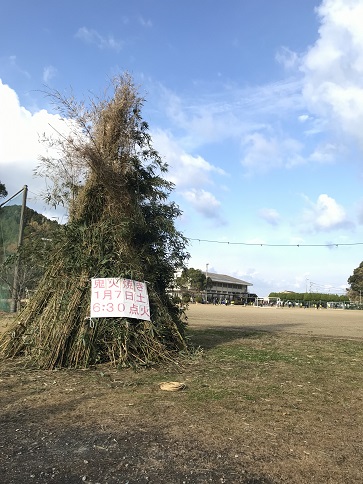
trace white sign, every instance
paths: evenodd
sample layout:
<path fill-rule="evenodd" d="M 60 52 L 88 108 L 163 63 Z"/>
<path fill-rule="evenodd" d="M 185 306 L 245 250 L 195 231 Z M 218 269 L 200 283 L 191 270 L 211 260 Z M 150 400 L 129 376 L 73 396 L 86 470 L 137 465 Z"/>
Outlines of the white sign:
<path fill-rule="evenodd" d="M 145 320 L 150 320 L 150 309 L 146 283 L 128 279 L 114 278 L 91 278 L 91 318 L 104 317 L 122 317 L 135 318 Z"/>

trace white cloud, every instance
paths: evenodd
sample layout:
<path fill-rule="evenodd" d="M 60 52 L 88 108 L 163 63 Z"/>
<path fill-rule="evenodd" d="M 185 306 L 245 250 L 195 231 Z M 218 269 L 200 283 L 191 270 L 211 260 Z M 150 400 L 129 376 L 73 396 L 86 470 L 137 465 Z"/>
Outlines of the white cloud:
<path fill-rule="evenodd" d="M 104 37 L 95 30 L 93 29 L 89 29 L 85 27 L 80 27 L 74 37 L 78 38 L 88 44 L 92 44 L 97 46 L 101 50 L 105 49 L 109 49 L 117 51 L 120 51 L 123 45 L 121 41 L 117 40 L 112 36 Z"/>
<path fill-rule="evenodd" d="M 209 192 L 202 189 L 198 190 L 196 189 L 192 189 L 187 191 L 183 192 L 184 197 L 195 209 L 197 211 L 203 215 L 208 218 L 217 220 L 221 222 L 220 210 L 221 204 L 215 197 L 214 195 Z"/>
<path fill-rule="evenodd" d="M 239 111 L 248 109 L 254 115 L 260 117 L 261 114 L 268 115 L 272 115 L 275 120 L 279 115 L 283 115 L 292 111 L 304 109 L 304 103 L 301 95 L 302 81 L 293 77 L 276 82 L 250 88 L 236 90 L 235 97 L 239 99 L 234 99 L 233 106 L 229 107 L 233 109 L 235 107 Z"/>
<path fill-rule="evenodd" d="M 270 224 L 274 226 L 278 225 L 280 221 L 280 215 L 275 209 L 271 208 L 263 208 L 258 211 L 259 216 L 264 220 Z"/>
<path fill-rule="evenodd" d="M 323 143 L 317 145 L 314 150 L 309 156 L 309 160 L 320 163 L 333 163 L 337 155 L 341 150 L 339 146 L 335 144 L 331 143 Z"/>
<path fill-rule="evenodd" d="M 308 199 L 306 199 L 310 206 L 303 212 L 303 223 L 306 231 L 326 232 L 334 229 L 347 228 L 352 228 L 353 224 L 349 219 L 347 214 L 344 208 L 336 202 L 334 198 L 330 197 L 326 194 L 320 194 L 315 204 Z"/>
<path fill-rule="evenodd" d="M 240 119 L 232 109 L 218 102 L 210 102 L 210 100 L 202 100 L 196 105 L 185 106 L 178 96 L 164 89 L 163 93 L 166 105 L 166 114 L 175 126 L 184 130 L 183 138 L 183 144 L 192 150 L 199 146 L 241 136 L 241 133 L 246 132 L 248 128 L 247 124 Z"/>
<path fill-rule="evenodd" d="M 264 173 L 277 169 L 284 168 L 289 168 L 305 162 L 301 154 L 302 148 L 302 144 L 297 140 L 290 138 L 279 138 L 275 136 L 266 136 L 259 132 L 255 132 L 246 136 L 243 141 L 245 151 L 244 156 L 241 162 L 243 167 L 246 169 L 247 174 Z"/>
<path fill-rule="evenodd" d="M 357 205 L 357 210 L 358 220 L 359 224 L 362 224 L 363 226 L 363 200 L 360 200 Z"/>
<path fill-rule="evenodd" d="M 59 116 L 48 113 L 46 110 L 40 110 L 33 113 L 21 106 L 17 94 L 11 88 L 0 80 L 0 161 L 1 181 L 5 184 L 10 195 L 15 193 L 26 184 L 32 192 L 40 193 L 45 187 L 43 178 L 33 178 L 33 171 L 38 164 L 38 157 L 45 154 L 45 148 L 39 141 L 39 136 L 45 133 L 54 134 L 54 128 L 61 132 L 64 131 L 65 127 Z"/>
<path fill-rule="evenodd" d="M 213 219 L 218 222 L 224 224 L 221 215 L 221 202 L 205 187 L 216 187 L 220 190 L 226 191 L 224 186 L 220 182 L 222 176 L 224 180 L 228 175 L 224 170 L 210 163 L 201 156 L 188 153 L 182 146 L 182 140 L 176 140 L 169 132 L 159 129 L 152 132 L 153 143 L 158 152 L 168 165 L 168 171 L 165 176 L 175 184 L 175 192 L 181 194 L 184 199 L 199 213 L 208 219 Z"/>
<path fill-rule="evenodd" d="M 239 140 L 249 133 L 265 129 L 267 125 L 265 121 L 271 116 L 274 120 L 292 110 L 300 110 L 304 108 L 301 93 L 301 80 L 287 79 L 282 81 L 261 86 L 242 88 L 235 85 L 217 85 L 211 95 L 209 85 L 199 87 L 198 93 L 205 92 L 196 99 L 191 98 L 182 100 L 179 96 L 162 86 L 158 86 L 161 91 L 162 102 L 165 107 L 166 113 L 172 125 L 183 131 L 182 139 L 185 147 L 192 149 L 211 143 L 215 144 L 228 140 Z"/>
<path fill-rule="evenodd" d="M 293 245 L 298 246 L 303 244 L 304 243 L 304 239 L 302 237 L 294 235 L 293 235 L 289 237 L 288 241 L 290 245 Z"/>
<path fill-rule="evenodd" d="M 298 115 L 298 120 L 303 123 L 309 120 L 310 118 L 311 117 L 307 114 L 303 114 L 299 116 Z"/>
<path fill-rule="evenodd" d="M 361 0 L 324 0 L 317 10 L 321 23 L 319 30 L 319 38 L 316 42 L 308 51 L 302 63 L 302 70 L 305 75 L 303 93 L 310 110 L 326 120 L 336 132 L 352 137 L 363 146 L 363 28 L 363 4 Z"/>
<path fill-rule="evenodd" d="M 283 161 L 280 146 L 276 138 L 267 138 L 262 134 L 256 132 L 245 137 L 244 142 L 246 147 L 245 151 L 245 155 L 242 161 L 242 165 L 246 168 L 249 173 L 254 172 L 265 172 L 271 169 L 283 166 Z"/>
<path fill-rule="evenodd" d="M 41 146 L 38 138 L 39 134 L 45 131 L 50 131 L 49 123 L 53 123 L 59 124 L 59 116 L 52 115 L 44 110 L 32 113 L 20 105 L 17 94 L 8 85 L 4 84 L 0 81 L 0 103 L 2 108 L 0 111 L 0 134 L 1 138 L 0 149 L 0 160 L 1 164 L 9 164 L 26 162 L 32 159 L 36 159 L 41 153 Z"/>
<path fill-rule="evenodd" d="M 213 184 L 213 175 L 222 176 L 226 176 L 224 170 L 213 165 L 200 156 L 187 153 L 173 137 L 165 131 L 157 130 L 152 134 L 153 142 L 157 150 L 169 165 L 169 170 L 167 174 L 168 179 L 174 183 L 177 189 L 188 187 L 199 187 Z"/>
<path fill-rule="evenodd" d="M 11 67 L 14 71 L 29 79 L 31 78 L 31 77 L 30 73 L 19 66 L 17 62 L 17 57 L 13 55 L 8 57 L 8 60 Z"/>
<path fill-rule="evenodd" d="M 57 69 L 51 65 L 47 66 L 43 69 L 43 80 L 46 84 L 57 75 Z"/>
<path fill-rule="evenodd" d="M 139 18 L 139 22 L 143 27 L 147 27 L 149 28 L 153 26 L 153 24 L 151 20 L 152 19 L 145 19 L 144 17 L 140 16 Z"/>
<path fill-rule="evenodd" d="M 275 58 L 279 64 L 283 65 L 284 68 L 288 70 L 297 68 L 299 63 L 299 57 L 297 53 L 293 51 L 286 47 L 281 47 L 277 52 L 275 56 Z"/>

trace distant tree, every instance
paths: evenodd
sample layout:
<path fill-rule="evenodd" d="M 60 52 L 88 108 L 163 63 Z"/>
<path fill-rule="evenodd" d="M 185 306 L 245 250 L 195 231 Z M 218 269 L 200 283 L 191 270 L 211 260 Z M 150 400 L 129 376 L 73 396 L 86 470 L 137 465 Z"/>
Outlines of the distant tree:
<path fill-rule="evenodd" d="M 212 283 L 210 277 L 207 278 L 204 272 L 199 269 L 187 268 L 183 270 L 181 276 L 177 280 L 177 284 L 182 287 L 189 289 L 199 294 L 206 289 L 211 287 Z"/>
<path fill-rule="evenodd" d="M 354 269 L 353 273 L 348 279 L 348 283 L 350 286 L 351 290 L 356 291 L 356 292 L 363 291 L 363 262 L 361 262 L 359 266 L 355 269 Z"/>
<path fill-rule="evenodd" d="M 8 194 L 8 193 L 6 189 L 5 184 L 3 184 L 0 180 L 0 198 L 3 198 L 7 196 Z"/>
<path fill-rule="evenodd" d="M 363 293 L 363 262 L 361 262 L 359 266 L 355 269 L 354 268 L 353 274 L 349 277 L 347 282 L 350 286 L 348 293 L 350 299 L 355 300 L 361 300 L 361 297 Z"/>
<path fill-rule="evenodd" d="M 301 293 L 271 292 L 268 297 L 276 297 L 283 301 L 305 302 L 316 303 L 320 301 L 323 302 L 342 302 L 350 300 L 347 295 L 342 295 L 327 293 L 319 293 L 313 292 L 305 293 L 307 292 Z"/>

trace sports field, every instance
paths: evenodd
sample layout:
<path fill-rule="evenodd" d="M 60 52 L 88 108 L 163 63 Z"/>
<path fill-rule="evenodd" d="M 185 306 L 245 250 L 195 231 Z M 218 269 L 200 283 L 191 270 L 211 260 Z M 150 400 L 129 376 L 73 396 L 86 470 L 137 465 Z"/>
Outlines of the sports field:
<path fill-rule="evenodd" d="M 286 308 L 224 305 L 216 305 L 191 304 L 187 311 L 189 326 L 193 328 L 210 328 L 253 329 L 261 331 L 284 332 L 295 334 L 344 338 L 363 338 L 363 311 L 357 310 L 323 309 Z"/>

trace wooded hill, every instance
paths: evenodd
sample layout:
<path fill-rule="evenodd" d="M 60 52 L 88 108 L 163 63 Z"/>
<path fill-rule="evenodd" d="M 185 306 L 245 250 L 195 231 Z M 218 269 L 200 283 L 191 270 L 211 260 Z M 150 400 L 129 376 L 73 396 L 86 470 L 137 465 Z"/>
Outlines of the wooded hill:
<path fill-rule="evenodd" d="M 30 291 L 34 290 L 40 278 L 43 274 L 49 258 L 49 252 L 50 244 L 58 231 L 60 226 L 57 222 L 49 219 L 30 208 L 26 207 L 24 215 L 24 230 L 23 243 L 20 253 L 21 258 L 20 273 L 20 281 L 21 297 L 25 296 L 24 292 L 26 289 Z M 11 205 L 0 208 L 0 271 L 1 287 L 4 292 L 10 292 L 12 287 L 14 268 L 14 264 L 17 253 L 21 212 L 21 205 Z"/>
<path fill-rule="evenodd" d="M 21 212 L 21 205 L 12 205 L 0 208 L 0 246 L 1 250 L 0 255 L 0 262 L 3 262 L 5 257 L 16 252 L 19 234 L 19 228 Z M 26 207 L 25 212 L 25 216 L 24 239 L 37 235 L 40 237 L 46 238 L 56 230 L 58 226 L 58 222 L 50 220 L 46 217 L 30 208 Z"/>

